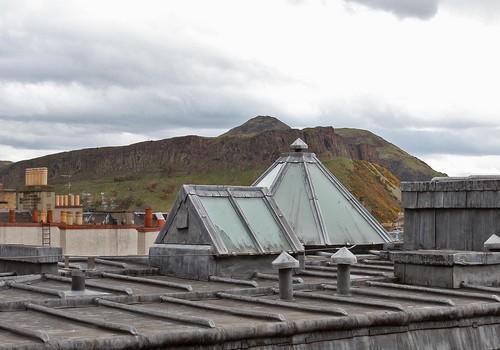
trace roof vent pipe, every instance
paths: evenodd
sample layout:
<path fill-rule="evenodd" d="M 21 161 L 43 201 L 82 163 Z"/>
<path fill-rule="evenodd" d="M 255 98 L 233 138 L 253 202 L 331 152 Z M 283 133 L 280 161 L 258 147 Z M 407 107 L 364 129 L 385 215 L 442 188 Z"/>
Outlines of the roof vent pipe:
<path fill-rule="evenodd" d="M 85 275 L 83 271 L 75 269 L 73 269 L 72 272 L 71 290 L 74 291 L 85 291 Z"/>
<path fill-rule="evenodd" d="M 350 294 L 350 288 L 351 284 L 350 277 L 350 265 L 355 264 L 357 260 L 356 256 L 349 251 L 346 247 L 343 247 L 336 252 L 336 253 L 332 255 L 331 260 L 333 263 L 337 264 L 337 294 L 346 296 Z"/>
<path fill-rule="evenodd" d="M 290 255 L 284 251 L 272 262 L 273 269 L 279 269 L 279 289 L 280 299 L 285 300 L 293 300 L 293 278 L 292 280 L 293 269 L 299 267 L 299 261 L 294 258 Z"/>
<path fill-rule="evenodd" d="M 308 145 L 302 140 L 303 139 L 297 138 L 290 146 L 291 149 L 296 152 L 303 152 L 308 149 Z"/>

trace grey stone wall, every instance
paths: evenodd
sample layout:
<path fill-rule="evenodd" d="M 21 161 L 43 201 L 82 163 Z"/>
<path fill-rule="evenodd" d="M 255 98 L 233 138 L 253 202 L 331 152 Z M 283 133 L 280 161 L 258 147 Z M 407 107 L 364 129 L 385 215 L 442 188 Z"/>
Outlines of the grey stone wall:
<path fill-rule="evenodd" d="M 418 249 L 449 249 L 482 251 L 484 243 L 493 233 L 500 233 L 500 179 L 494 178 L 479 178 L 471 177 L 458 179 L 454 178 L 422 182 L 405 182 L 401 183 L 402 197 L 402 204 L 405 214 L 405 249 L 411 250 Z"/>

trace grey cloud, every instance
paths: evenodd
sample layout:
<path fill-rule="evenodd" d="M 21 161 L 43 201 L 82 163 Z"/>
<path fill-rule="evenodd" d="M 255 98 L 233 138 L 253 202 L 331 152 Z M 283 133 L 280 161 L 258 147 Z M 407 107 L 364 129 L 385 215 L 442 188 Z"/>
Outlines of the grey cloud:
<path fill-rule="evenodd" d="M 444 154 L 467 155 L 500 155 L 500 127 L 497 120 L 482 121 L 472 115 L 460 114 L 438 119 L 420 118 L 398 108 L 369 100 L 363 100 L 352 103 L 348 111 L 339 108 L 333 105 L 324 106 L 322 116 L 315 121 L 322 125 L 332 125 L 336 127 L 351 127 L 369 130 L 408 152 L 412 154 Z M 352 108 L 353 105 L 364 106 L 360 109 Z"/>
<path fill-rule="evenodd" d="M 375 131 L 382 135 L 388 140 L 413 154 L 445 154 L 482 156 L 487 155 L 500 155 L 500 129 L 496 128 L 471 128 L 460 130 L 423 130 L 391 129 L 379 130 Z"/>
<path fill-rule="evenodd" d="M 22 120 L 26 123 L 37 123 L 39 130 L 50 129 L 59 123 L 82 130 L 80 134 L 99 134 L 99 138 L 77 141 L 76 132 L 72 142 L 71 138 L 35 137 L 18 138 L 6 133 L 0 135 L 1 144 L 30 148 L 53 149 L 97 145 L 106 137 L 115 138 L 113 133 L 128 132 L 145 138 L 170 136 L 171 129 L 221 129 L 233 127 L 236 120 L 244 120 L 261 111 L 268 113 L 279 113 L 271 100 L 261 99 L 246 87 L 250 85 L 282 83 L 295 83 L 289 78 L 262 64 L 239 58 L 198 41 L 185 33 L 182 25 L 173 25 L 174 29 L 152 35 L 110 23 L 91 25 L 80 19 L 65 23 L 64 2 L 34 12 L 14 2 L 5 2 L 0 5 L 0 103 L 0 121 L 6 130 L 7 124 Z M 59 16 L 52 21 L 46 20 L 55 13 Z"/>
<path fill-rule="evenodd" d="M 382 101 L 362 97 L 354 101 L 351 101 L 348 105 L 338 104 L 335 101 L 322 104 L 321 114 L 318 118 L 319 122 L 329 123 L 334 122 L 334 125 L 346 127 L 348 126 L 357 127 L 365 129 L 375 129 L 379 130 L 388 129 L 402 129 L 413 130 L 426 129 L 458 131 L 463 130 L 468 130 L 474 128 L 482 128 L 489 129 L 498 127 L 498 122 L 495 120 L 482 120 L 469 113 L 456 113 L 452 115 L 443 115 L 439 118 L 425 118 L 424 116 L 412 114 L 410 112 Z"/>
<path fill-rule="evenodd" d="M 131 33 L 117 28 L 115 32 L 108 33 L 112 28 L 103 28 L 103 32 L 98 33 L 78 27 L 60 32 L 49 23 L 35 19 L 28 21 L 22 27 L 0 32 L 0 77 L 4 80 L 13 80 L 30 83 L 49 81 L 58 82 L 72 82 L 76 81 L 89 86 L 153 86 L 166 83 L 171 86 L 208 85 L 217 84 L 221 86 L 238 84 L 257 79 L 267 79 L 286 80 L 286 77 L 277 75 L 274 71 L 260 64 L 231 57 L 224 53 L 197 42 L 179 42 L 174 33 L 166 34 L 162 42 L 151 42 L 145 38 L 135 36 Z"/>
<path fill-rule="evenodd" d="M 411 17 L 424 20 L 429 19 L 435 16 L 442 7 L 453 12 L 457 12 L 467 16 L 473 16 L 488 20 L 499 17 L 500 15 L 500 1 L 496 0 L 343 0 L 348 3 L 352 2 L 361 4 L 374 9 L 389 12 L 400 18 L 406 18 Z"/>
<path fill-rule="evenodd" d="M 442 6 L 447 8 L 452 11 L 468 16 L 474 16 L 479 18 L 479 19 L 488 21 L 500 17 L 500 1 L 496 0 L 440 0 Z"/>
<path fill-rule="evenodd" d="M 423 19 L 427 19 L 433 17 L 438 11 L 438 4 L 439 0 L 344 0 L 348 2 L 356 2 L 377 10 L 381 10 L 389 12 L 401 18 L 412 17 Z"/>

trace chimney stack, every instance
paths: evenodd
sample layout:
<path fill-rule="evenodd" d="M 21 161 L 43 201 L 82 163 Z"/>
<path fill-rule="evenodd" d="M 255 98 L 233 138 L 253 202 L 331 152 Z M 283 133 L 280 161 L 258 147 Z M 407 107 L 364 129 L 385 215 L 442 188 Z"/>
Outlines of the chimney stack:
<path fill-rule="evenodd" d="M 151 208 L 146 208 L 145 211 L 145 216 L 144 227 L 150 228 L 153 227 L 153 213 Z"/>

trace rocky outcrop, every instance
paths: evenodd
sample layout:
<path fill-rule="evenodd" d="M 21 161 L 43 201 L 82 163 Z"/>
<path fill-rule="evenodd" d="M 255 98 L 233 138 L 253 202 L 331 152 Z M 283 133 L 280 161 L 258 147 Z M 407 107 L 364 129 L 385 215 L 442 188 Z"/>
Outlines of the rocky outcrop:
<path fill-rule="evenodd" d="M 355 160 L 364 160 L 388 167 L 401 181 L 415 178 L 427 179 L 438 174 L 425 164 L 375 135 L 376 142 L 364 134 L 351 137 L 338 133 L 331 127 L 306 128 L 302 130 L 292 129 L 273 118 L 259 116 L 257 120 L 272 129 L 255 133 L 255 118 L 249 121 L 251 128 L 242 128 L 234 135 L 227 133 L 221 136 L 212 138 L 193 136 L 178 137 L 156 141 L 150 141 L 119 147 L 93 148 L 60 153 L 14 163 L 0 171 L 0 181 L 11 187 L 23 184 L 25 167 L 49 167 L 49 181 L 54 184 L 63 182 L 62 174 L 72 174 L 72 181 L 87 180 L 109 176 L 122 176 L 132 173 L 161 172 L 167 175 L 178 175 L 197 174 L 209 171 L 229 169 L 248 169 L 267 167 L 282 153 L 289 151 L 289 145 L 298 137 L 302 138 L 321 159 L 331 159 L 337 157 L 343 157 Z M 394 154 L 403 154 L 405 159 L 392 158 L 383 153 L 384 147 L 390 147 Z M 413 163 L 408 164 L 408 156 Z M 420 167 L 415 170 L 414 163 Z"/>

